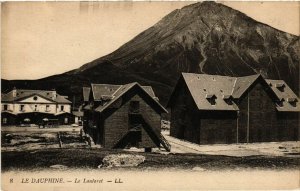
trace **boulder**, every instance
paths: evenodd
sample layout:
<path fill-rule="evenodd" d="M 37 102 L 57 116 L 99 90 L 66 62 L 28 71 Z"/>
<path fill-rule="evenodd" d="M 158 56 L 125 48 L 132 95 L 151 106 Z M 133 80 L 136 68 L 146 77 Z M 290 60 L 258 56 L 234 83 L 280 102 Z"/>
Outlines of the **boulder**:
<path fill-rule="evenodd" d="M 64 165 L 56 164 L 58 165 L 54 165 L 50 166 L 50 168 L 57 169 L 67 169 L 68 167 Z"/>
<path fill-rule="evenodd" d="M 141 155 L 122 154 L 112 154 L 104 157 L 102 161 L 103 163 L 104 164 L 100 167 L 132 167 L 137 166 L 145 161 L 145 157 Z"/>
<path fill-rule="evenodd" d="M 195 167 L 191 170 L 196 171 L 205 171 L 207 170 L 201 167 L 196 167 L 198 166 Z"/>

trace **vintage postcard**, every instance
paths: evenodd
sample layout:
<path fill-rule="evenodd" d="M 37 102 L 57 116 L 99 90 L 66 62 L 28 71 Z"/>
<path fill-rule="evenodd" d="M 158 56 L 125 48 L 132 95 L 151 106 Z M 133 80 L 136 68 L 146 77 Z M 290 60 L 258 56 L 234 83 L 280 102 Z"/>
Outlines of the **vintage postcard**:
<path fill-rule="evenodd" d="M 300 106 L 299 91 L 300 39 L 299 2 L 238 2 L 218 1 L 190 2 L 186 1 L 150 2 L 122 1 L 110 2 L 82 1 L 71 2 L 1 2 L 1 190 L 8 191 L 19 190 L 222 190 L 294 190 L 300 188 L 300 127 L 299 122 Z"/>

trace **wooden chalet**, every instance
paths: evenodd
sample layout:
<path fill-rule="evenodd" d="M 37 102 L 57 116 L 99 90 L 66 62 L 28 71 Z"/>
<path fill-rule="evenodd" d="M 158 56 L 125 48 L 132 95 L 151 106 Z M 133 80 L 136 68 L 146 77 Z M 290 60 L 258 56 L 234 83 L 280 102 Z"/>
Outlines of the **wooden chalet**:
<path fill-rule="evenodd" d="M 171 125 L 170 132 L 171 136 L 181 139 L 200 144 L 231 143 L 261 142 L 278 141 L 299 140 L 299 116 L 300 108 L 299 99 L 284 81 L 264 79 L 261 75 L 254 75 L 242 77 L 234 77 L 213 75 L 186 73 L 182 73 L 172 94 L 167 105 L 171 112 Z"/>
<path fill-rule="evenodd" d="M 151 86 L 142 86 L 137 83 L 132 83 L 123 85 L 99 84 L 91 84 L 91 87 L 83 87 L 84 107 L 83 127 L 85 132 L 91 136 L 96 144 L 100 144 L 106 148 L 126 148 L 130 147 L 145 148 L 146 151 L 150 151 L 153 147 L 159 147 L 163 146 L 166 150 L 170 151 L 170 146 L 161 133 L 161 115 L 168 112 L 159 102 L 153 91 Z"/>

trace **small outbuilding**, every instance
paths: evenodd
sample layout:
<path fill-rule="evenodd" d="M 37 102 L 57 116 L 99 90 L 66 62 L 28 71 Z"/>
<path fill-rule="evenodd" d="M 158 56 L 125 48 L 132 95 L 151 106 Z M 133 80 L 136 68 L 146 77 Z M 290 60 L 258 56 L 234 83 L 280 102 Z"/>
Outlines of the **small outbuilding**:
<path fill-rule="evenodd" d="M 101 84 L 91 84 L 91 87 L 83 87 L 84 108 L 83 127 L 85 132 L 91 136 L 96 144 L 100 144 L 106 148 L 126 148 L 130 147 L 145 148 L 146 151 L 150 151 L 153 147 L 163 147 L 167 150 L 170 151 L 170 146 L 161 133 L 161 117 L 163 113 L 167 113 L 167 110 L 159 103 L 158 99 L 155 95 L 151 86 L 142 86 L 137 83 L 132 83 L 123 85 Z"/>
<path fill-rule="evenodd" d="M 79 110 L 77 111 L 72 111 L 72 113 L 74 116 L 74 123 L 78 125 L 82 125 L 83 113 L 83 111 Z"/>

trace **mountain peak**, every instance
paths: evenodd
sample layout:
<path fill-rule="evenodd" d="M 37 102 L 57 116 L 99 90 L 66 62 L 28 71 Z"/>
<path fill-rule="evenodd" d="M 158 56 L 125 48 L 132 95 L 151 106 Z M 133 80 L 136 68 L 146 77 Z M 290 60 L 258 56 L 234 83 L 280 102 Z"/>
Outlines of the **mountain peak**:
<path fill-rule="evenodd" d="M 168 83 L 172 84 L 181 72 L 190 72 L 236 76 L 260 73 L 265 77 L 277 79 L 282 79 L 286 76 L 282 71 L 289 72 L 291 78 L 285 80 L 292 84 L 299 83 L 299 57 L 295 55 L 299 52 L 299 37 L 277 30 L 269 26 L 256 21 L 245 14 L 219 3 L 207 1 L 189 5 L 173 11 L 153 26 L 141 33 L 112 53 L 81 67 L 76 72 L 77 74 L 104 62 L 108 62 L 120 69 L 133 73 L 145 73 L 149 75 L 153 73 L 169 79 Z"/>
<path fill-rule="evenodd" d="M 285 80 L 292 88 L 295 92 L 299 92 L 299 85 L 300 41 L 299 37 L 278 30 L 257 21 L 238 11 L 219 3 L 211 2 L 199 2 L 173 11 L 153 26 L 144 31 L 112 53 L 88 63 L 77 69 L 53 78 L 71 79 L 79 84 L 88 82 L 103 83 L 125 83 L 133 81 L 137 81 L 144 85 L 152 85 L 163 102 L 166 101 L 181 72 L 203 73 L 210 74 L 234 76 L 242 76 L 256 74 L 261 74 L 266 78 Z M 49 81 L 51 78 L 43 79 Z"/>

